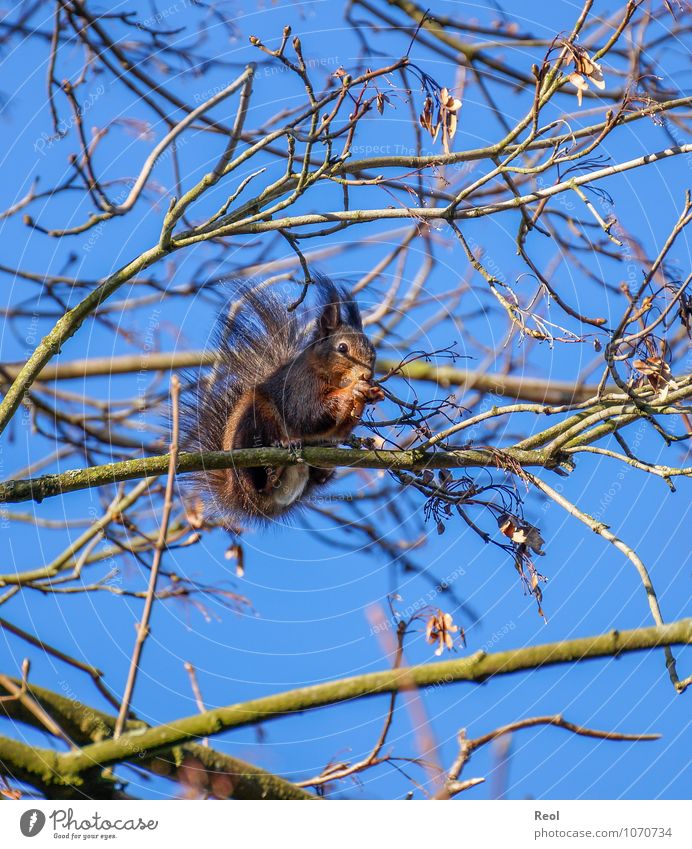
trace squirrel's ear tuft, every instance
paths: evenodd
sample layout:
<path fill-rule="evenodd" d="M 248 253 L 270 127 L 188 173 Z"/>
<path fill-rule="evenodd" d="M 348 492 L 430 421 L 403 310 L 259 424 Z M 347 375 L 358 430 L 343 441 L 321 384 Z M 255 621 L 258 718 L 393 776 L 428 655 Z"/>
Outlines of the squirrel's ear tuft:
<path fill-rule="evenodd" d="M 326 304 L 323 308 L 318 321 L 318 335 L 320 338 L 328 336 L 337 330 L 342 324 L 340 307 L 340 303 L 337 301 Z"/>
<path fill-rule="evenodd" d="M 359 331 L 363 331 L 362 319 L 358 305 L 356 303 L 351 297 L 350 293 L 346 290 L 342 290 L 341 294 L 346 323 L 353 328 Z"/>

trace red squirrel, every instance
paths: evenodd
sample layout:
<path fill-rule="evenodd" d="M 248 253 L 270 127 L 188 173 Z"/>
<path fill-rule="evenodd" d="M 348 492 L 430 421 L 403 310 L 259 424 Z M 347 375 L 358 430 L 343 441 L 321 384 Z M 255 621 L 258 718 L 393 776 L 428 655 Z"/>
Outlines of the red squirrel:
<path fill-rule="evenodd" d="M 239 307 L 221 317 L 217 330 L 215 364 L 209 377 L 194 382 L 193 396 L 184 400 L 182 446 L 185 451 L 214 451 L 258 447 L 305 445 L 333 445 L 345 441 L 359 422 L 366 404 L 384 400 L 383 390 L 373 383 L 375 350 L 363 330 L 360 312 L 355 302 L 326 277 L 313 275 L 313 288 L 318 298 L 317 318 L 311 323 L 307 309 L 290 313 L 281 298 L 271 290 L 243 290 Z M 259 524 L 290 513 L 313 490 L 324 485 L 334 476 L 334 471 L 299 464 L 282 467 L 232 468 L 197 472 L 195 484 L 211 513 L 229 523 L 247 522 Z"/>

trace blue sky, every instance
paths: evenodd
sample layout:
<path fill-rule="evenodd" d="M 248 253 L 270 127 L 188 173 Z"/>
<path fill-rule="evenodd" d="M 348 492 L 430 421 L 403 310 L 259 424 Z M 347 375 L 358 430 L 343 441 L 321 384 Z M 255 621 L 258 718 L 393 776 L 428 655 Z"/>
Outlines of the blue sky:
<path fill-rule="evenodd" d="M 450 522 L 443 536 L 422 521 L 422 502 L 400 495 L 407 539 L 424 532 L 426 541 L 416 556 L 427 575 L 408 574 L 322 520 L 320 539 L 306 532 L 302 518 L 293 526 L 245 535 L 245 577 L 237 578 L 224 554 L 230 539 L 223 531 L 206 535 L 200 544 L 166 554 L 166 567 L 209 585 L 218 582 L 251 600 L 253 609 L 229 613 L 213 595 L 203 598 L 206 613 L 175 600 L 157 604 L 133 705 L 139 716 L 153 724 L 197 712 L 183 661 L 193 663 L 208 708 L 385 667 L 382 647 L 365 613 L 396 588 L 401 607 L 437 601 L 430 589 L 442 579 L 480 615 L 478 622 L 448 599 L 440 603 L 466 628 L 468 647 L 461 652 L 512 648 L 651 624 L 645 593 L 630 562 L 556 506 L 528 496 L 525 511 L 546 539 L 545 623 L 521 589 L 511 560 L 501 550 L 485 545 L 462 523 Z M 483 685 L 456 684 L 420 694 L 443 766 L 449 766 L 456 752 L 455 734 L 463 727 L 474 737 L 521 717 L 559 713 L 575 723 L 621 732 L 661 732 L 659 742 L 630 744 L 581 739 L 556 728 L 536 728 L 514 736 L 507 798 L 681 798 L 689 785 L 689 707 L 669 683 L 662 651 L 499 678 Z M 638 552 L 650 569 L 666 620 L 680 618 L 689 608 L 689 481 L 672 494 L 662 481 L 590 456 L 562 483 L 564 494 L 607 523 Z M 230 41 L 213 22 L 205 29 L 214 53 L 230 66 L 169 82 L 189 103 L 199 103 L 259 56 L 246 42 L 252 33 L 270 44 L 290 22 L 320 80 L 338 67 L 354 67 L 360 46 L 342 17 L 342 3 L 231 4 L 239 36 Z M 68 174 L 67 156 L 77 149 L 73 127 L 62 141 L 52 142 L 45 93 L 46 46 L 29 41 L 2 48 L 2 210 L 17 202 L 37 175 L 47 188 Z M 17 216 L 2 221 L 2 265 L 90 279 L 103 277 L 157 241 L 172 183 L 171 163 L 164 158 L 153 175 L 162 188 L 160 200 L 150 195 L 128 215 L 87 233 L 59 240 L 28 230 Z M 294 779 L 316 774 L 330 758 L 358 759 L 374 744 L 386 711 L 386 699 L 370 699 L 267 723 L 260 737 L 252 728 L 219 737 L 217 747 Z M 108 670 L 107 682 L 117 692 L 124 684 L 141 602 L 105 593 L 55 597 L 24 591 L 2 606 L 0 614 L 68 653 Z M 64 347 L 60 360 L 138 352 L 152 331 L 161 349 L 204 347 L 213 323 L 213 300 L 180 297 L 123 314 L 116 306 L 140 290 L 126 286 L 112 298 L 111 320 L 138 329 L 132 339 L 90 320 Z M 690 183 L 690 157 L 680 157 L 603 182 L 620 223 L 655 254 L 675 221 Z M 31 681 L 105 708 L 86 676 L 35 651 L 10 634 L 0 636 L 0 670 L 16 675 L 24 655 L 32 658 Z M 0 530 L 2 572 L 39 566 L 64 549 L 79 529 L 46 530 L 14 521 Z M 251 261 L 288 256 L 286 245 L 267 240 L 252 247 L 244 236 L 222 258 L 205 244 L 178 255 L 174 275 L 154 269 L 170 288 L 208 264 L 210 275 Z M 320 261 L 320 270 L 355 281 L 393 245 L 390 226 L 378 224 L 336 235 L 319 247 L 360 241 L 357 250 Z M 524 271 L 513 249 L 517 218 L 511 213 L 470 223 L 465 228 L 509 281 Z M 100 148 L 99 165 L 108 178 L 135 173 L 164 129 L 153 122 L 144 140 L 116 125 Z M 594 362 L 592 345 L 529 347 L 522 367 L 528 375 L 570 379 Z M 50 327 L 54 303 L 43 300 L 0 330 L 0 360 L 20 361 Z M 34 435 L 22 414 L 0 440 L 0 476 L 4 479 L 56 448 L 53 439 Z M 94 125 L 143 116 L 139 104 L 106 77 L 96 78 L 81 93 Z M 301 102 L 301 92 L 290 77 L 263 63 L 247 125 L 254 127 L 276 110 Z M 512 0 L 503 6 L 511 19 L 547 38 L 570 27 L 577 11 L 573 3 L 525 4 Z M 602 151 L 615 163 L 667 146 L 671 139 L 654 123 L 640 122 L 609 137 Z M 501 137 L 497 124 L 474 88 L 464 102 L 455 149 L 476 147 Z M 399 798 L 412 787 L 408 779 L 391 766 L 381 766 L 336 791 L 343 798 Z M 30 212 L 44 226 L 75 226 L 90 212 L 89 199 L 71 193 L 32 205 Z M 97 492 L 81 492 L 29 506 L 39 517 L 63 520 L 100 515 L 104 503 Z M 197 133 L 180 146 L 184 185 L 191 186 L 219 155 L 219 140 Z M 585 311 L 613 318 L 600 290 L 576 271 L 562 268 L 559 291 Z M 369 146 L 406 144 L 407 111 L 401 106 L 364 127 L 361 156 Z M 438 249 L 438 266 L 425 291 L 438 296 L 467 270 L 458 244 Z M 63 387 L 105 398 L 134 396 L 136 375 L 66 382 Z M 389 744 L 401 756 L 416 755 L 417 737 L 412 714 L 401 699 Z M 494 753 L 489 747 L 475 755 L 464 776 L 486 775 L 488 782 L 468 792 L 471 798 L 492 796 Z M 677 447 L 667 451 L 645 426 L 634 425 L 640 450 L 649 461 L 680 462 Z M 122 770 L 135 796 L 162 798 L 175 792 L 173 785 Z M 37 294 L 36 285 L 3 273 L 0 303 L 16 305 Z M 452 85 L 455 69 L 426 49 L 415 49 L 414 60 L 443 84 Z M 431 346 L 451 345 L 479 361 L 449 321 L 428 333 Z M 171 5 L 166 25 L 189 28 L 174 39 L 189 37 L 200 16 L 183 1 Z M 507 329 L 481 315 L 470 326 L 478 337 L 495 346 Z M 435 659 L 420 627 L 406 645 L 409 663 Z M 140 589 L 147 581 L 137 562 L 120 559 L 121 580 Z M 386 33 L 373 41 L 383 53 L 373 64 L 402 53 L 402 39 Z M 488 22 L 496 14 L 480 4 L 436 4 Z M 47 746 L 45 735 L 1 722 L 0 733 Z M 663 72 L 682 74 L 682 45 L 671 43 Z M 623 265 L 595 263 L 599 272 L 614 286 L 627 277 Z M 527 103 L 506 93 L 502 102 L 510 122 L 521 117 Z M 394 540 L 401 532 L 382 511 L 366 517 Z M 683 233 L 671 257 L 683 270 L 689 268 L 689 242 Z M 547 264 L 554 248 L 532 233 L 533 257 Z M 360 298 L 365 311 L 381 298 L 387 280 Z M 411 280 L 424 254 L 414 243 L 405 275 Z M 312 201 L 337 209 L 335 188 L 326 188 Z M 228 186 L 201 203 L 198 215 L 217 208 Z M 542 48 L 525 48 L 521 58 L 527 68 L 542 57 Z M 375 190 L 362 202 L 379 208 L 389 201 Z M 689 656 L 678 650 L 681 677 L 689 673 Z M 65 74 L 79 61 L 76 52 L 65 55 Z M 424 310 L 408 318 L 405 328 L 425 321 Z M 435 397 L 434 387 L 420 387 L 422 397 Z M 574 108 L 563 94 L 558 108 Z M 83 294 L 65 292 L 70 305 Z M 611 10 L 596 1 L 595 14 Z"/>

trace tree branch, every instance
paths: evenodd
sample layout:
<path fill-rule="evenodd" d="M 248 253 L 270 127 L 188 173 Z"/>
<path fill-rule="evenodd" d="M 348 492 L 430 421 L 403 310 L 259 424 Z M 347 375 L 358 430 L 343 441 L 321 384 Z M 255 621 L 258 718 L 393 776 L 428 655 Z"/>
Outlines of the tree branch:
<path fill-rule="evenodd" d="M 175 780 L 179 778 L 179 769 L 191 756 L 207 771 L 230 777 L 232 786 L 231 797 L 238 799 L 316 799 L 314 795 L 284 779 L 245 761 L 194 743 L 190 743 L 161 752 L 150 759 L 137 759 L 137 765 L 153 773 Z M 84 745 L 112 737 L 116 726 L 116 717 L 47 689 L 29 684 L 26 690 L 49 716 L 53 718 L 74 742 Z M 56 773 L 50 769 L 55 753 L 0 738 L 0 767 L 15 778 L 43 788 L 54 786 Z M 9 719 L 42 728 L 37 719 L 17 699 L 10 702 L 0 702 L 0 716 L 4 715 Z M 128 720 L 125 725 L 125 732 L 137 734 L 148 728 L 147 724 L 138 720 Z"/>
<path fill-rule="evenodd" d="M 175 470 L 179 473 L 234 468 L 294 465 L 304 463 L 325 468 L 339 467 L 379 469 L 414 470 L 452 468 L 497 467 L 504 457 L 508 463 L 516 463 L 522 466 L 544 466 L 546 462 L 555 465 L 551 452 L 517 450 L 512 448 L 504 450 L 470 449 L 447 451 L 389 450 L 371 450 L 324 447 L 306 447 L 298 451 L 280 448 L 255 448 L 199 453 L 181 453 Z M 39 502 L 49 497 L 123 481 L 163 474 L 167 471 L 170 454 L 134 459 L 42 476 L 37 478 L 0 483 L 0 503 L 17 502 L 32 500 Z"/>
<path fill-rule="evenodd" d="M 489 654 L 481 651 L 467 657 L 419 666 L 382 671 L 313 686 L 212 710 L 177 720 L 143 732 L 93 744 L 75 753 L 60 754 L 55 769 L 66 780 L 78 780 L 79 773 L 94 767 L 114 764 L 135 753 L 140 757 L 148 757 L 167 747 L 197 738 L 214 735 L 232 728 L 239 728 L 325 706 L 392 692 L 463 681 L 481 683 L 493 677 L 527 670 L 597 658 L 608 657 L 655 647 L 692 644 L 692 618 L 662 626 L 612 632 L 601 635 Z"/>
<path fill-rule="evenodd" d="M 462 386 L 466 389 L 487 392 L 503 397 L 549 404 L 564 404 L 596 397 L 598 385 L 579 384 L 575 381 L 546 380 L 525 375 L 517 376 L 462 369 L 451 366 L 440 366 L 422 361 L 402 363 L 392 359 L 380 358 L 375 365 L 379 374 L 393 373 L 409 380 L 429 381 L 443 387 Z M 109 376 L 139 372 L 159 372 L 213 365 L 215 351 L 191 350 L 89 358 L 49 364 L 42 369 L 37 378 L 42 381 L 80 379 L 86 377 Z M 14 379 L 22 369 L 21 363 L 0 364 L 0 374 Z"/>

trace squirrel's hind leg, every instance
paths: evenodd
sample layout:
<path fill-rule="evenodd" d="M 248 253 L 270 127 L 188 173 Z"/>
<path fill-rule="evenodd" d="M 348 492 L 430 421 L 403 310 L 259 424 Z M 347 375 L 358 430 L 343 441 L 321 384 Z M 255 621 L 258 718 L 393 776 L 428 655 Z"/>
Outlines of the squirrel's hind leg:
<path fill-rule="evenodd" d="M 278 507 L 285 508 L 293 504 L 301 498 L 309 482 L 309 469 L 304 465 L 296 465 L 278 468 L 274 477 L 274 487 L 272 495 L 274 501 Z"/>
<path fill-rule="evenodd" d="M 323 485 L 330 481 L 335 475 L 335 470 L 333 469 L 320 468 L 311 466 L 309 469 L 309 479 L 312 484 Z"/>

